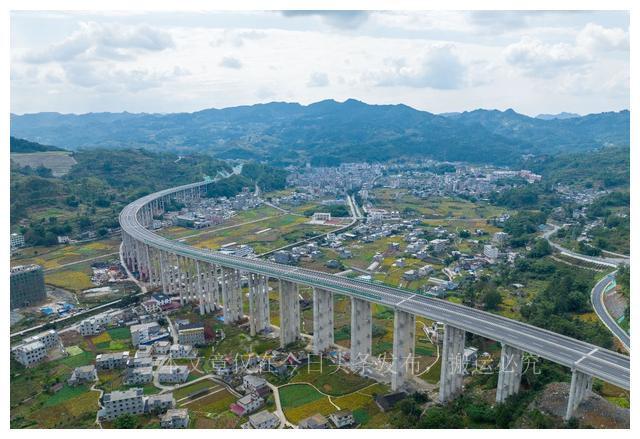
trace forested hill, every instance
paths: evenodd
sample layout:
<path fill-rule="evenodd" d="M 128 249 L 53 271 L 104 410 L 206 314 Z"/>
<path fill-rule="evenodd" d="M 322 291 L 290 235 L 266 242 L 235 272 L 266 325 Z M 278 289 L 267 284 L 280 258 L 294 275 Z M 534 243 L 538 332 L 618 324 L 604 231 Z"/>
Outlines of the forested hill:
<path fill-rule="evenodd" d="M 36 152 L 59 151 L 64 151 L 64 149 L 57 147 L 48 145 L 44 145 L 26 140 L 10 136 L 10 153 L 31 153 Z"/>
<path fill-rule="evenodd" d="M 559 152 L 576 152 L 610 146 L 629 147 L 629 111 L 611 112 L 578 117 L 543 119 L 525 116 L 514 111 L 481 110 L 443 115 L 437 115 L 402 105 L 371 105 L 351 99 L 341 103 L 331 100 L 322 101 L 306 106 L 294 103 L 274 103 L 218 109 L 209 109 L 192 113 L 161 114 L 95 113 L 79 115 L 51 113 L 11 115 L 11 135 L 49 144 L 62 144 L 72 149 L 97 146 L 110 148 L 135 147 L 178 153 L 200 152 L 223 158 L 266 159 L 279 164 L 309 161 L 315 164 L 336 164 L 342 161 L 380 161 L 401 156 L 423 156 L 437 159 L 500 164 L 515 164 L 526 154 L 553 154 Z"/>
<path fill-rule="evenodd" d="M 229 164 L 205 155 L 178 156 L 173 154 L 131 149 L 121 150 L 92 149 L 74 152 L 76 163 L 67 175 L 58 179 L 12 162 L 10 195 L 11 207 L 10 221 L 15 230 L 22 230 L 28 243 L 36 245 L 47 245 L 55 243 L 58 235 L 77 236 L 80 232 L 93 231 L 103 235 L 108 229 L 118 227 L 118 214 L 127 203 L 154 191 L 201 180 L 206 176 L 215 177 L 219 171 L 228 173 L 232 170 Z M 217 191 L 210 196 L 233 196 L 246 187 L 253 188 L 256 183 L 265 191 L 281 189 L 286 185 L 286 171 L 255 163 L 245 163 L 240 174 L 225 179 L 215 186 Z"/>

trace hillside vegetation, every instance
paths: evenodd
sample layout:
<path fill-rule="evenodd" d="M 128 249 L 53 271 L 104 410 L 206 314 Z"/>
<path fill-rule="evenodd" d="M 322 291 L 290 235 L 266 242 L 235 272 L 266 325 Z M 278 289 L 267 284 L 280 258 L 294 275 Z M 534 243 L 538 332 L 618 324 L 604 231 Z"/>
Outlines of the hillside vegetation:
<path fill-rule="evenodd" d="M 74 157 L 78 163 L 63 178 L 55 178 L 39 169 L 21 168 L 13 163 L 11 171 L 11 218 L 12 230 L 22 230 L 28 243 L 36 245 L 47 245 L 55 243 L 58 235 L 74 235 L 87 231 L 94 231 L 101 235 L 108 234 L 108 229 L 118 227 L 118 214 L 126 204 L 149 193 L 162 189 L 201 180 L 206 176 L 214 177 L 219 172 L 231 172 L 229 164 L 205 155 L 193 155 L 179 158 L 173 154 L 131 149 L 125 150 L 92 149 L 75 152 Z M 224 180 L 210 196 L 234 196 L 246 186 L 253 188 L 257 181 L 263 190 L 282 189 L 285 182 L 285 172 L 254 163 L 247 163 L 241 173 Z"/>
<path fill-rule="evenodd" d="M 98 113 L 78 115 L 44 113 L 11 116 L 11 131 L 13 135 L 52 144 L 63 144 L 73 149 L 98 146 L 114 148 L 133 147 L 182 153 L 202 152 L 221 158 L 235 158 L 265 160 L 282 164 L 310 161 L 317 165 L 334 165 L 342 162 L 365 161 L 383 161 L 404 156 L 422 156 L 443 160 L 504 164 L 516 164 L 524 154 L 539 154 L 587 150 L 609 146 L 629 147 L 629 111 L 604 113 L 572 118 L 547 120 L 529 117 L 512 111 L 479 110 L 443 116 L 417 110 L 405 105 L 371 105 L 351 99 L 341 103 L 327 99 L 307 106 L 294 103 L 274 103 L 218 109 L 209 109 L 192 113 L 164 114 Z"/>
<path fill-rule="evenodd" d="M 64 151 L 64 149 L 57 147 L 48 145 L 44 145 L 34 142 L 23 139 L 18 138 L 11 136 L 10 139 L 10 153 L 29 153 L 51 151 Z"/>

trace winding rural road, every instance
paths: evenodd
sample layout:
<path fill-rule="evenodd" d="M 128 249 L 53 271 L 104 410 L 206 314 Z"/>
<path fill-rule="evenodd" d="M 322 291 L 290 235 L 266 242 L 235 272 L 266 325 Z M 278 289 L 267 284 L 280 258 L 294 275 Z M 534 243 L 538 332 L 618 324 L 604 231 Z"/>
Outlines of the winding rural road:
<path fill-rule="evenodd" d="M 616 270 L 608 274 L 597 283 L 593 288 L 591 292 L 591 302 L 594 310 L 603 323 L 625 347 L 629 352 L 630 348 L 630 336 L 620 327 L 615 319 L 610 315 L 604 303 L 604 297 L 607 286 L 615 279 Z M 631 259 L 627 256 L 609 252 L 605 252 L 619 256 L 620 257 L 600 257 L 583 255 L 569 250 L 554 242 L 550 239 L 553 234 L 562 227 L 551 224 L 546 224 L 550 228 L 543 233 L 542 237 L 546 239 L 553 248 L 568 256 L 578 259 L 615 268 L 620 264 L 629 264 Z"/>
<path fill-rule="evenodd" d="M 604 297 L 607 287 L 613 280 L 616 272 L 614 271 L 603 278 L 594 286 L 591 292 L 591 301 L 594 310 L 600 319 L 604 324 L 624 346 L 629 352 L 630 348 L 630 336 L 620 327 L 615 319 L 609 313 L 604 303 Z"/>

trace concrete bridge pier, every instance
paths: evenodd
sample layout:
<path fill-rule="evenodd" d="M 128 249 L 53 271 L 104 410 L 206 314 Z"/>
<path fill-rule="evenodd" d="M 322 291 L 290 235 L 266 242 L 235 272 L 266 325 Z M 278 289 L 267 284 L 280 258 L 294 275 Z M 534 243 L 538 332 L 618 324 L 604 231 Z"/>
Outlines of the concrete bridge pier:
<path fill-rule="evenodd" d="M 268 276 L 258 276 L 258 288 L 259 294 L 257 295 L 256 308 L 258 318 L 256 322 L 256 330 L 259 332 L 271 329 L 270 328 L 270 312 L 269 293 Z"/>
<path fill-rule="evenodd" d="M 232 269 L 222 267 L 222 285 L 224 317 L 224 320 L 227 324 L 236 322 L 242 318 L 242 293 L 240 287 L 239 271 Z"/>
<path fill-rule="evenodd" d="M 572 377 L 567 409 L 565 416 L 565 420 L 570 420 L 573 416 L 576 410 L 587 394 L 592 388 L 593 377 L 574 369 L 572 373 Z"/>
<path fill-rule="evenodd" d="M 453 399 L 462 389 L 464 370 L 464 359 L 465 331 L 450 325 L 445 325 L 441 361 L 442 361 L 441 368 L 440 387 L 439 398 L 441 403 L 447 402 Z"/>
<path fill-rule="evenodd" d="M 196 273 L 196 285 L 197 297 L 199 305 L 199 309 L 200 315 L 205 315 L 205 296 L 204 298 L 205 293 L 203 289 L 203 285 L 202 274 L 200 270 L 200 264 L 198 260 L 195 261 Z"/>
<path fill-rule="evenodd" d="M 249 273 L 249 308 L 250 332 L 252 336 L 259 332 L 263 331 L 269 327 L 269 313 L 268 290 L 267 280 L 266 276 L 262 276 L 254 273 Z"/>
<path fill-rule="evenodd" d="M 318 354 L 331 347 L 334 342 L 334 321 L 333 298 L 333 293 L 314 286 L 313 291 L 313 352 Z"/>
<path fill-rule="evenodd" d="M 503 343 L 501 354 L 498 382 L 496 394 L 496 402 L 501 403 L 505 401 L 510 396 L 517 393 L 519 390 L 522 374 L 523 358 L 523 351 Z"/>
<path fill-rule="evenodd" d="M 289 281 L 279 280 L 280 300 L 279 308 L 280 320 L 280 345 L 283 347 L 299 339 L 300 333 L 300 312 L 298 288 L 297 284 Z"/>
<path fill-rule="evenodd" d="M 350 365 L 353 370 L 362 370 L 364 364 L 370 357 L 372 350 L 372 322 L 371 303 L 365 300 L 352 297 L 351 304 L 351 334 Z"/>
<path fill-rule="evenodd" d="M 395 310 L 394 327 L 393 352 L 392 362 L 391 379 L 392 390 L 398 390 L 404 383 L 407 376 L 414 373 L 415 330 L 416 322 L 415 315 L 399 310 Z"/>

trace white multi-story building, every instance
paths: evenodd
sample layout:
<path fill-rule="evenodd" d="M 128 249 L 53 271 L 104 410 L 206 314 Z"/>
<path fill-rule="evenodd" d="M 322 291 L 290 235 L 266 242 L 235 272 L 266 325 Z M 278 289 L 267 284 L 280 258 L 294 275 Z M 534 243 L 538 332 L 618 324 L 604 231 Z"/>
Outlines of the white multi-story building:
<path fill-rule="evenodd" d="M 10 236 L 10 249 L 13 250 L 20 248 L 25 246 L 25 240 L 23 235 L 19 233 L 11 233 Z"/>
<path fill-rule="evenodd" d="M 349 426 L 354 424 L 355 422 L 352 412 L 348 410 L 340 410 L 329 415 L 330 420 L 332 421 L 337 428 L 341 428 Z"/>
<path fill-rule="evenodd" d="M 152 395 L 147 398 L 145 410 L 151 413 L 162 413 L 167 410 L 175 407 L 175 400 L 172 393 L 166 393 L 162 394 Z"/>
<path fill-rule="evenodd" d="M 444 239 L 434 239 L 429 242 L 432 246 L 434 252 L 439 253 L 445 250 L 445 249 L 448 244 L 448 240 Z"/>
<path fill-rule="evenodd" d="M 136 347 L 141 344 L 145 343 L 151 340 L 160 333 L 160 325 L 155 322 L 150 323 L 145 323 L 131 326 L 130 329 L 132 341 L 133 346 Z"/>
<path fill-rule="evenodd" d="M 271 429 L 276 428 L 280 423 L 280 419 L 274 413 L 264 410 L 249 416 L 249 423 L 253 429 Z"/>
<path fill-rule="evenodd" d="M 125 381 L 127 385 L 134 385 L 150 383 L 153 379 L 153 370 L 151 366 L 145 367 L 137 367 L 128 369 L 126 374 Z"/>
<path fill-rule="evenodd" d="M 175 359 L 188 358 L 194 358 L 197 353 L 195 349 L 190 345 L 178 344 L 173 344 L 170 348 L 169 352 L 171 358 Z"/>
<path fill-rule="evenodd" d="M 36 341 L 29 343 L 24 343 L 11 349 L 14 359 L 26 367 L 30 367 L 35 365 L 42 361 L 47 355 L 48 350 L 47 350 L 45 345 L 40 341 Z"/>
<path fill-rule="evenodd" d="M 189 423 L 189 415 L 187 409 L 170 409 L 161 417 L 161 428 L 175 429 L 180 428 L 187 428 Z"/>
<path fill-rule="evenodd" d="M 165 355 L 169 353 L 171 346 L 171 342 L 170 342 L 166 340 L 162 340 L 154 343 L 153 347 L 153 351 L 155 355 Z"/>
<path fill-rule="evenodd" d="M 84 366 L 76 367 L 68 381 L 68 385 L 75 385 L 97 381 L 98 377 L 96 369 L 94 365 L 88 365 Z"/>
<path fill-rule="evenodd" d="M 149 357 L 139 357 L 131 359 L 129 359 L 128 363 L 128 367 L 131 368 L 135 368 L 148 367 L 153 366 L 153 358 L 148 356 Z"/>
<path fill-rule="evenodd" d="M 129 361 L 129 352 L 127 351 L 117 353 L 99 354 L 96 357 L 96 367 L 100 369 L 110 369 L 121 368 L 126 367 Z"/>
<path fill-rule="evenodd" d="M 251 393 L 244 396 L 237 400 L 236 405 L 242 409 L 242 415 L 253 413 L 264 405 L 264 399 L 255 393 Z"/>
<path fill-rule="evenodd" d="M 182 365 L 166 365 L 159 367 L 157 373 L 159 382 L 164 383 L 182 383 L 186 382 L 189 374 L 189 367 Z"/>
<path fill-rule="evenodd" d="M 312 217 L 312 221 L 320 222 L 329 221 L 331 220 L 331 214 L 326 212 L 315 212 Z"/>
<path fill-rule="evenodd" d="M 495 261 L 499 256 L 499 249 L 496 247 L 486 244 L 488 245 L 484 245 L 484 249 L 483 252 L 485 256 L 491 260 Z"/>
<path fill-rule="evenodd" d="M 178 341 L 180 344 L 187 345 L 197 346 L 205 344 L 205 338 L 204 325 L 201 323 L 190 323 L 185 325 L 180 325 L 178 328 Z"/>
<path fill-rule="evenodd" d="M 111 420 L 115 419 L 122 415 L 129 414 L 134 415 L 143 414 L 145 410 L 145 401 L 142 388 L 133 388 L 125 391 L 115 391 L 105 394 L 102 399 L 102 408 L 98 411 L 98 416 L 100 419 Z"/>
<path fill-rule="evenodd" d="M 22 343 L 11 348 L 11 352 L 15 360 L 28 368 L 37 364 L 45 358 L 50 350 L 60 346 L 60 341 L 57 332 L 52 329 L 24 339 Z"/>
<path fill-rule="evenodd" d="M 78 327 L 78 332 L 83 336 L 90 336 L 97 335 L 104 331 L 103 327 L 100 320 L 93 317 L 91 317 L 82 321 L 81 321 Z"/>

